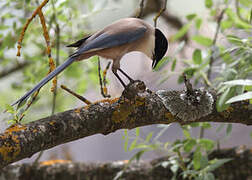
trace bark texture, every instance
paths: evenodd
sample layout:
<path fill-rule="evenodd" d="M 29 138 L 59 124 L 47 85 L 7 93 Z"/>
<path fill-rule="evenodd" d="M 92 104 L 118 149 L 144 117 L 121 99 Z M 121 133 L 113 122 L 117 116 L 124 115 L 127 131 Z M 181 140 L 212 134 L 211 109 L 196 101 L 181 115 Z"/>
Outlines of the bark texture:
<path fill-rule="evenodd" d="M 136 81 L 128 85 L 120 98 L 110 99 L 106 99 L 81 108 L 62 112 L 24 125 L 16 124 L 6 129 L 4 133 L 0 134 L 0 168 L 24 158 L 30 157 L 37 152 L 51 148 L 58 145 L 85 137 L 100 133 L 105 135 L 114 132 L 119 129 L 129 129 L 152 124 L 168 124 L 173 122 L 177 122 L 181 124 L 188 124 L 192 122 L 213 122 L 242 123 L 248 125 L 252 125 L 252 109 L 247 101 L 232 104 L 228 109 L 220 113 L 216 111 L 215 100 L 216 95 L 212 92 L 195 90 L 196 93 L 190 95 L 183 91 L 180 92 L 176 91 L 165 91 L 157 92 L 159 95 L 162 94 L 162 100 L 156 93 L 152 92 L 146 88 L 144 83 L 140 81 Z M 201 108 L 207 98 L 205 96 L 206 94 L 214 100 L 208 106 L 209 109 L 204 108 L 204 114 L 200 114 L 197 108 Z M 192 120 L 186 116 L 189 107 L 194 112 Z M 178 118 L 185 116 L 187 120 Z M 172 103 L 172 106 L 169 106 L 168 102 Z"/>
<path fill-rule="evenodd" d="M 164 157 L 148 162 L 141 161 L 138 163 L 132 163 L 126 168 L 127 161 L 121 161 L 105 163 L 92 163 L 88 164 L 84 163 L 78 163 L 65 160 L 55 160 L 45 161 L 38 164 L 29 164 L 11 165 L 4 168 L 0 173 L 1 179 L 22 180 L 67 180 L 111 180 L 117 176 L 119 171 L 123 171 L 120 179 L 135 180 L 165 180 L 170 179 L 174 176 L 169 166 L 162 166 L 162 163 L 168 160 L 168 157 Z M 252 151 L 248 149 L 238 148 L 240 149 L 219 150 L 212 153 L 209 158 L 232 158 L 233 160 L 224 164 L 221 168 L 216 169 L 214 172 L 214 176 L 220 180 L 252 180 Z M 182 180 L 181 170 L 176 177 L 177 180 Z"/>

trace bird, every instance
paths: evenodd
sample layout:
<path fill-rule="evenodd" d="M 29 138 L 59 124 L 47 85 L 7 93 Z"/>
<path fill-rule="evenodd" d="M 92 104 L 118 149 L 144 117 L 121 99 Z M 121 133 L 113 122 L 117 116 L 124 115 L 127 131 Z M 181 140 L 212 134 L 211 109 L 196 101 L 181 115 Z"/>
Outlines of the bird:
<path fill-rule="evenodd" d="M 131 81 L 133 81 L 120 67 L 120 61 L 123 56 L 128 53 L 134 51 L 138 51 L 143 53 L 153 60 L 152 63 L 152 68 L 155 68 L 158 63 L 163 57 L 165 55 L 168 48 L 168 42 L 165 36 L 159 29 L 154 27 L 145 21 L 138 18 L 123 18 L 112 23 L 101 30 L 80 40 L 67 46 L 68 47 L 73 47 L 77 48 L 75 52 L 69 56 L 67 60 L 56 68 L 45 77 L 35 86 L 25 94 L 19 99 L 12 104 L 12 106 L 18 104 L 18 106 L 27 100 L 33 93 L 37 91 L 53 78 L 74 62 L 83 60 L 87 59 L 92 56 L 97 55 L 104 58 L 109 59 L 113 61 L 112 70 L 113 73 L 124 87 L 127 87 L 118 74 L 118 70 L 120 72 Z"/>

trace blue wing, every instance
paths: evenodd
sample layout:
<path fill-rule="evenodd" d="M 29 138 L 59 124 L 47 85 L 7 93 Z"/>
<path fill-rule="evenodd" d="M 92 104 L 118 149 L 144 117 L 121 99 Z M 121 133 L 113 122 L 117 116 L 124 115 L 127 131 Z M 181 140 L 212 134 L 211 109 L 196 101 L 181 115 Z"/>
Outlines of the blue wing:
<path fill-rule="evenodd" d="M 135 41 L 139 39 L 143 36 L 147 29 L 146 27 L 141 27 L 133 31 L 123 32 L 121 32 L 113 34 L 103 33 L 86 44 L 85 44 L 82 46 L 73 54 L 70 56 L 77 56 L 85 52 L 92 50 L 104 49 L 122 45 L 125 44 Z"/>

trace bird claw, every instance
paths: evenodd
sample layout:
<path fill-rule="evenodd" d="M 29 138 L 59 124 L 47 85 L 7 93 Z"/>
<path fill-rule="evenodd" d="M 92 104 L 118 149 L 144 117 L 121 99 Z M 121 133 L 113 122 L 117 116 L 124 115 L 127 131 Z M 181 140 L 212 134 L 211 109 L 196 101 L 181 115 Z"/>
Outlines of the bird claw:
<path fill-rule="evenodd" d="M 146 86 L 144 82 L 139 80 L 133 80 L 127 85 L 126 85 L 121 97 L 125 98 L 129 100 L 131 100 L 135 98 L 139 93 L 144 93 L 146 90 Z"/>

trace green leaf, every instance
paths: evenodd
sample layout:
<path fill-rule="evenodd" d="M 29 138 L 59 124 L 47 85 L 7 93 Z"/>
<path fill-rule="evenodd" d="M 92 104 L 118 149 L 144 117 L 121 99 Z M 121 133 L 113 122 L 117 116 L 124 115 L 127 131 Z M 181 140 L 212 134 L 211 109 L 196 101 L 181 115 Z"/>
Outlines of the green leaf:
<path fill-rule="evenodd" d="M 140 128 L 138 126 L 136 129 L 136 137 L 139 137 L 140 132 Z"/>
<path fill-rule="evenodd" d="M 187 33 L 190 28 L 192 23 L 188 23 L 184 25 L 176 34 L 171 37 L 171 42 L 175 41 L 181 38 Z"/>
<path fill-rule="evenodd" d="M 225 125 L 223 123 L 221 124 L 217 127 L 216 132 L 220 132 L 224 127 Z"/>
<path fill-rule="evenodd" d="M 200 147 L 197 147 L 197 148 L 193 155 L 193 165 L 195 170 L 199 170 L 201 168 L 201 164 L 200 163 L 202 155 L 200 149 Z"/>
<path fill-rule="evenodd" d="M 184 147 L 184 151 L 188 153 L 191 152 L 192 148 L 193 150 L 193 146 L 194 148 L 196 144 L 196 140 L 194 139 L 190 139 L 186 141 L 186 144 L 185 142 L 183 149 Z"/>
<path fill-rule="evenodd" d="M 145 142 L 148 142 L 146 143 L 150 142 L 151 137 L 152 139 L 153 133 L 154 132 L 150 132 L 147 136 L 145 140 Z"/>
<path fill-rule="evenodd" d="M 232 130 L 232 124 L 228 124 L 226 130 L 226 135 L 229 136 L 231 134 Z"/>
<path fill-rule="evenodd" d="M 246 7 L 248 7 L 252 5 L 252 1 L 250 0 L 239 0 L 240 3 Z"/>
<path fill-rule="evenodd" d="M 139 161 L 141 157 L 146 151 L 147 150 L 141 150 L 135 154 L 129 161 L 130 162 L 132 162 L 135 158 L 137 162 Z"/>
<path fill-rule="evenodd" d="M 226 104 L 226 101 L 232 97 L 234 96 L 235 92 L 235 88 L 231 87 L 233 88 L 227 88 L 217 100 L 217 108 L 218 112 L 222 112 L 223 111 L 228 107 L 229 107 L 229 104 Z"/>
<path fill-rule="evenodd" d="M 13 114 L 15 113 L 14 107 L 8 104 L 5 105 L 6 112 Z"/>
<path fill-rule="evenodd" d="M 201 18 L 197 18 L 195 21 L 195 27 L 198 29 L 200 29 L 202 23 L 202 19 Z"/>
<path fill-rule="evenodd" d="M 120 180 L 120 179 L 124 172 L 124 170 L 120 170 L 122 171 L 117 172 L 116 176 L 112 179 L 114 180 Z"/>
<path fill-rule="evenodd" d="M 193 67 L 189 67 L 185 69 L 184 68 L 184 73 L 189 77 L 187 78 L 191 78 L 197 70 L 198 69 Z"/>
<path fill-rule="evenodd" d="M 248 86 L 252 85 L 252 80 L 244 79 L 246 80 L 242 79 L 237 79 L 239 80 L 234 80 L 225 82 L 222 84 L 226 85 L 230 85 L 232 86 L 239 85 Z"/>
<path fill-rule="evenodd" d="M 174 71 L 176 66 L 177 61 L 176 58 L 174 58 L 172 63 L 171 70 L 172 71 Z"/>
<path fill-rule="evenodd" d="M 190 14 L 186 16 L 187 20 L 189 20 L 189 21 L 194 19 L 197 15 L 195 14 Z"/>
<path fill-rule="evenodd" d="M 231 158 L 227 158 L 223 159 L 215 159 L 210 161 L 210 165 L 206 167 L 206 170 L 209 172 L 213 171 L 221 166 L 226 163 L 232 160 Z"/>
<path fill-rule="evenodd" d="M 201 64 L 202 63 L 202 59 L 201 50 L 199 49 L 195 49 L 193 53 L 193 62 L 196 64 Z"/>
<path fill-rule="evenodd" d="M 213 173 L 210 172 L 204 175 L 204 180 L 215 180 L 215 177 Z"/>
<path fill-rule="evenodd" d="M 154 71 L 158 71 L 162 69 L 170 60 L 171 62 L 171 57 L 167 56 L 166 56 L 162 58 L 158 63 L 153 70 Z"/>
<path fill-rule="evenodd" d="M 174 54 L 174 56 L 181 52 L 181 51 L 184 47 L 186 43 L 184 42 L 186 41 L 181 41 L 177 47 L 176 48 Z"/>
<path fill-rule="evenodd" d="M 208 164 L 208 155 L 206 154 L 207 155 L 203 155 L 201 158 L 201 162 L 200 160 L 201 165 L 201 169 L 202 169 L 208 166 L 209 162 Z"/>
<path fill-rule="evenodd" d="M 128 150 L 128 130 L 124 130 L 123 141 L 124 139 L 124 151 L 127 152 Z"/>
<path fill-rule="evenodd" d="M 250 136 L 252 140 L 252 132 L 250 132 Z"/>
<path fill-rule="evenodd" d="M 250 11 L 249 23 L 252 24 L 252 7 Z"/>
<path fill-rule="evenodd" d="M 242 39 L 234 35 L 227 35 L 227 39 L 229 42 L 239 46 L 243 44 L 243 43 Z"/>
<path fill-rule="evenodd" d="M 212 0 L 205 0 L 205 7 L 207 8 L 211 8 L 213 4 Z"/>
<path fill-rule="evenodd" d="M 183 129 L 183 133 L 185 137 L 189 139 L 190 138 L 191 138 L 190 132 L 186 129 Z"/>
<path fill-rule="evenodd" d="M 164 149 L 168 149 L 167 148 L 170 143 L 171 142 L 166 142 L 164 145 Z M 252 133 L 251 132 L 251 134 L 252 134 Z"/>
<path fill-rule="evenodd" d="M 204 123 L 201 123 L 201 125 L 204 129 L 208 129 L 212 127 L 210 123 L 206 122 L 202 122 Z"/>
<path fill-rule="evenodd" d="M 236 102 L 245 100 L 252 99 L 252 91 L 248 92 L 247 92 L 233 97 L 229 99 L 226 103 L 226 104 Z"/>
<path fill-rule="evenodd" d="M 190 126 L 193 127 L 199 127 L 201 124 L 197 122 L 193 123 L 191 123 Z"/>
<path fill-rule="evenodd" d="M 213 141 L 209 139 L 199 139 L 199 143 L 202 147 L 208 151 L 212 150 L 213 149 L 215 145 L 214 141 Z"/>
<path fill-rule="evenodd" d="M 233 21 L 229 20 L 224 20 L 222 21 L 221 22 L 221 26 L 222 30 L 228 29 L 232 27 L 233 25 Z"/>
<path fill-rule="evenodd" d="M 129 151 L 133 151 L 131 150 L 135 149 L 137 141 L 137 137 L 136 139 L 134 139 L 129 148 Z"/>
<path fill-rule="evenodd" d="M 200 35 L 196 35 L 192 37 L 192 41 L 193 40 L 199 44 L 205 46 L 207 46 L 208 47 L 212 45 L 212 40 L 210 38 Z"/>

